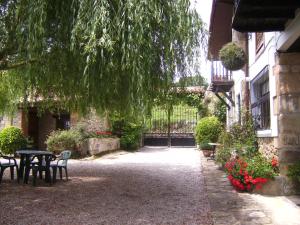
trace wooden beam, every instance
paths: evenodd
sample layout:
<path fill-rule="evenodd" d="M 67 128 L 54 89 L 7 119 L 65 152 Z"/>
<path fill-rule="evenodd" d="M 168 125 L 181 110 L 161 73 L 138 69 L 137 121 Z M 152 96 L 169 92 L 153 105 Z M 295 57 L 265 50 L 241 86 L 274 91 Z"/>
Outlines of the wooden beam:
<path fill-rule="evenodd" d="M 218 98 L 219 100 L 220 98 L 220 102 L 221 101 L 226 105 L 229 110 L 230 110 L 231 107 L 230 106 L 218 93 L 217 91 L 215 94 Z"/>
<path fill-rule="evenodd" d="M 233 21 L 232 26 L 235 30 L 242 32 L 257 32 L 280 31 L 284 31 L 286 22 L 290 19 L 293 19 L 295 16 L 295 12 L 300 6 L 300 0 L 284 0 L 286 1 L 278 0 L 239 0 L 237 5 Z"/>
<path fill-rule="evenodd" d="M 240 0 L 238 6 L 255 6 L 259 5 L 264 7 L 273 6 L 291 6 L 296 7 L 300 5 L 300 4 L 299 0 L 264 0 Z"/>
<path fill-rule="evenodd" d="M 226 92 L 222 92 L 226 98 L 230 101 L 233 106 L 235 103 L 232 98 L 232 97 L 227 94 Z"/>
<path fill-rule="evenodd" d="M 278 18 L 278 19 L 282 18 L 286 19 L 290 19 L 295 17 L 295 9 L 293 8 L 286 8 L 288 9 L 277 7 L 279 8 L 273 9 L 272 9 L 260 7 L 256 9 L 249 8 L 245 8 L 241 9 L 238 16 L 240 17 L 238 18 L 254 18 L 258 19 L 263 18 Z"/>
<path fill-rule="evenodd" d="M 247 18 L 249 19 L 237 18 L 235 17 L 233 21 L 232 28 L 240 32 L 259 32 L 278 31 L 283 31 L 285 28 L 285 24 L 287 21 L 287 19 L 281 19 L 283 20 L 275 19 L 268 19 L 270 20 L 260 19 L 260 20 L 252 18 L 252 19 Z"/>

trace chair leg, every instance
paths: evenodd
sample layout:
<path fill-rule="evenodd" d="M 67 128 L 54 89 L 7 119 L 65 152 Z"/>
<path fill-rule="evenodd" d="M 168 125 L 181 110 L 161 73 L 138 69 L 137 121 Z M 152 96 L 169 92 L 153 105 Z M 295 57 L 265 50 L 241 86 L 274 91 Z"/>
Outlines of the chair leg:
<path fill-rule="evenodd" d="M 11 180 L 15 179 L 14 178 L 14 166 L 10 166 L 10 170 Z"/>
<path fill-rule="evenodd" d="M 39 178 L 42 179 L 43 179 L 43 175 L 42 170 L 39 170 Z"/>
<path fill-rule="evenodd" d="M 17 181 L 19 184 L 20 177 L 18 165 L 16 165 L 16 169 Z"/>
<path fill-rule="evenodd" d="M 36 186 L 37 170 L 38 169 L 32 168 L 33 180 L 33 186 Z"/>
<path fill-rule="evenodd" d="M 59 167 L 60 178 L 62 181 L 62 167 Z"/>
<path fill-rule="evenodd" d="M 64 167 L 66 176 L 66 180 L 68 180 L 68 174 L 67 167 Z"/>
<path fill-rule="evenodd" d="M 1 184 L 4 171 L 4 170 L 0 168 L 0 184 Z"/>
<path fill-rule="evenodd" d="M 53 173 L 53 183 L 57 182 L 56 181 L 57 167 L 52 167 Z"/>

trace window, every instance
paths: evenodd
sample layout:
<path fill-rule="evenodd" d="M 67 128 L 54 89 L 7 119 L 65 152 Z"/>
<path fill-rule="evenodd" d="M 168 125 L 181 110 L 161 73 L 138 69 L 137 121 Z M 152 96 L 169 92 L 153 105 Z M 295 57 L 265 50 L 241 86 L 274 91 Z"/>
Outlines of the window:
<path fill-rule="evenodd" d="M 255 33 L 255 42 L 256 50 L 256 54 L 259 54 L 262 49 L 263 49 L 264 43 L 264 33 Z"/>
<path fill-rule="evenodd" d="M 263 130 L 270 129 L 270 103 L 269 82 L 269 71 L 268 67 L 265 67 L 257 76 L 251 83 L 251 89 L 252 93 L 251 96 L 252 104 L 251 109 L 252 107 L 252 113 L 254 120 L 256 129 L 259 130 Z"/>

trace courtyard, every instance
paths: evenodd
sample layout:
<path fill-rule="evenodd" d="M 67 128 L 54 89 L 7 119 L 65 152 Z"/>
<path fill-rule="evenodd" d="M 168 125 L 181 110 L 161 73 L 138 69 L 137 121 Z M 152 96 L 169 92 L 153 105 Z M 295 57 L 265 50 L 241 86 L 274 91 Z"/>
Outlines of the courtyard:
<path fill-rule="evenodd" d="M 9 173 L 5 174 L 3 181 L 0 187 L 0 216 L 2 225 L 15 224 L 23 225 L 38 224 L 141 224 L 212 224 L 209 206 L 205 190 L 200 160 L 200 152 L 190 148 L 176 148 L 146 147 L 135 153 L 121 152 L 112 154 L 96 159 L 87 158 L 80 160 L 70 160 L 68 167 L 70 179 L 69 181 L 59 181 L 55 184 L 50 186 L 41 181 L 37 183 L 37 187 L 33 187 L 31 183 L 23 185 L 9 179 Z"/>
<path fill-rule="evenodd" d="M 234 190 L 224 174 L 213 161 L 208 161 L 203 156 L 201 151 L 191 148 L 144 147 L 137 152 L 131 153 L 122 151 L 106 155 L 100 158 L 87 158 L 79 160 L 70 160 L 69 165 L 70 180 L 59 181 L 51 186 L 42 181 L 38 182 L 36 188 L 29 184 L 25 185 L 9 180 L 9 173 L 5 174 L 0 189 L 0 216 L 2 225 L 56 224 L 152 224 L 201 224 L 206 225 L 213 224 L 217 225 L 226 224 L 267 224 L 298 225 L 300 220 L 299 197 L 271 197 L 254 194 L 240 193 Z"/>

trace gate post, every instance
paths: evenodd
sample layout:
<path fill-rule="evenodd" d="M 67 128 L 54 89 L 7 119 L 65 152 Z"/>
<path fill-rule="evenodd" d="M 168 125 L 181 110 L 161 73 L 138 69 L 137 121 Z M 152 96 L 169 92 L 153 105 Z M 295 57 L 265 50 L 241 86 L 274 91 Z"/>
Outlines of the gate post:
<path fill-rule="evenodd" d="M 168 147 L 171 147 L 171 137 L 170 132 L 171 126 L 170 128 L 171 124 L 170 126 L 171 120 L 170 121 L 171 115 L 171 107 L 168 107 L 167 115 L 168 119 Z"/>

